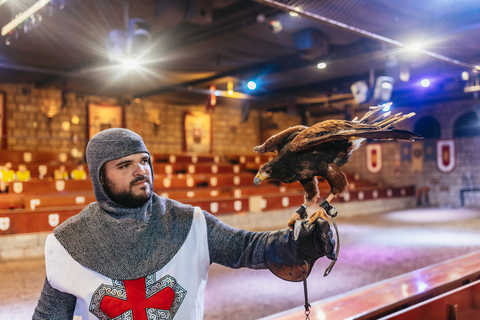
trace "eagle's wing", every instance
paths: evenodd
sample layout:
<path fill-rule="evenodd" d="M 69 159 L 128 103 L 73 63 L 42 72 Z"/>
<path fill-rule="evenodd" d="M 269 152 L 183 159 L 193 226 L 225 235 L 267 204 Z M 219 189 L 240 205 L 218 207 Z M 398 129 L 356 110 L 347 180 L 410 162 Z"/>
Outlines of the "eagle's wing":
<path fill-rule="evenodd" d="M 298 126 L 291 127 L 280 132 L 272 136 L 265 141 L 262 145 L 258 146 L 256 146 L 253 150 L 257 153 L 263 153 L 277 151 L 279 146 L 282 142 L 284 138 L 293 133 L 295 133 L 303 131 L 308 129 L 310 127 L 301 125 L 296 125 Z"/>
<path fill-rule="evenodd" d="M 327 142 L 342 140 L 347 140 L 353 137 L 373 139 L 384 140 L 389 140 L 393 139 L 400 140 L 413 140 L 423 138 L 412 131 L 393 129 L 392 124 L 398 122 L 411 116 L 410 114 L 403 116 L 397 114 L 374 124 L 361 123 L 357 121 L 333 120 L 329 120 L 318 123 L 300 133 L 295 137 L 290 145 L 290 150 L 293 152 L 303 151 Z"/>

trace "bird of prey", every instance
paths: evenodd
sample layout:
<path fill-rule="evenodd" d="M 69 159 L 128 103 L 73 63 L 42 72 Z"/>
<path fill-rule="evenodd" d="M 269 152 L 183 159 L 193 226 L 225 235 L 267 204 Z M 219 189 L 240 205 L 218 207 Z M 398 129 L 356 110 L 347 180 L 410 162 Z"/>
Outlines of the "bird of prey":
<path fill-rule="evenodd" d="M 279 180 L 284 183 L 300 182 L 305 190 L 305 201 L 304 206 L 320 202 L 320 196 L 318 187 L 317 176 L 323 177 L 331 187 L 329 196 L 325 199 L 329 204 L 335 195 L 339 195 L 346 191 L 348 184 L 347 178 L 339 168 L 347 163 L 353 153 L 365 139 L 389 140 L 404 140 L 413 141 L 423 137 L 411 131 L 394 129 L 394 124 L 408 118 L 412 117 L 414 113 L 404 115 L 400 113 L 393 115 L 389 112 L 382 112 L 385 105 L 371 107 L 361 119 L 356 118 L 352 121 L 342 120 L 328 120 L 317 123 L 311 127 L 300 125 L 291 127 L 272 136 L 261 145 L 254 148 L 254 152 L 261 153 L 278 151 L 277 156 L 263 165 L 255 176 L 254 181 L 255 186 L 267 179 Z M 325 217 L 324 208 L 320 207 L 310 218 L 309 223 L 313 223 L 317 217 Z M 298 210 L 287 223 L 293 229 L 296 220 L 301 220 Z"/>

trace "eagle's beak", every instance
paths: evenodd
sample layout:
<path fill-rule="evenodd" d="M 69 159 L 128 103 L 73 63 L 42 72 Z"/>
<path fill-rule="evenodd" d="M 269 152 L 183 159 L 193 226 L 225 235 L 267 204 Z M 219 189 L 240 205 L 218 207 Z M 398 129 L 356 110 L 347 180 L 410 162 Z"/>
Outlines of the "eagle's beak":
<path fill-rule="evenodd" d="M 254 184 L 257 188 L 258 187 L 258 183 L 259 184 L 264 180 L 270 177 L 269 176 L 269 175 L 264 172 L 258 172 L 254 179 Z"/>

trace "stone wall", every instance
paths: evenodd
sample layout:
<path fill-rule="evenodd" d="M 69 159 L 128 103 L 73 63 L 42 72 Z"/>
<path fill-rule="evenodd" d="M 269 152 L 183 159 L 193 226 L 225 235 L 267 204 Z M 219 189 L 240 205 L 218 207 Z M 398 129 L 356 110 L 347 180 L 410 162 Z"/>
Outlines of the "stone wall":
<path fill-rule="evenodd" d="M 38 150 L 71 152 L 73 147 L 82 152 L 85 148 L 88 138 L 87 108 L 89 103 L 104 103 L 114 105 L 122 104 L 118 99 L 110 97 L 87 96 L 68 93 L 63 98 L 60 90 L 54 88 L 46 89 L 39 89 L 28 85 L 0 84 L 0 92 L 5 93 L 8 140 L 8 150 Z M 140 134 L 144 139 L 147 146 L 152 153 L 182 153 L 184 149 L 184 117 L 186 112 L 198 111 L 205 112 L 205 104 L 183 104 L 167 103 L 155 98 L 146 98 L 129 102 L 124 105 L 124 123 L 126 127 Z M 212 153 L 221 155 L 230 154 L 245 154 L 252 153 L 252 148 L 260 143 L 260 112 L 256 110 L 250 110 L 248 121 L 242 122 L 242 107 L 240 101 L 231 99 L 224 99 L 219 101 L 212 115 Z"/>

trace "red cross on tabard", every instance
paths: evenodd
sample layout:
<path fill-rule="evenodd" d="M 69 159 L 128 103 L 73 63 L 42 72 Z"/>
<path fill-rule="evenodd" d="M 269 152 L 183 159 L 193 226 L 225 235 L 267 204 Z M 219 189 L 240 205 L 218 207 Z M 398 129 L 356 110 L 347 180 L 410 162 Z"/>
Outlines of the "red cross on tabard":
<path fill-rule="evenodd" d="M 146 298 L 146 291 L 145 278 L 142 278 L 134 280 L 123 280 L 125 287 L 127 300 L 123 300 L 109 296 L 104 296 L 100 304 L 100 308 L 108 317 L 112 319 L 131 309 L 133 316 L 133 320 L 148 320 L 146 310 L 148 308 L 152 308 L 164 310 L 169 310 L 174 300 L 175 294 L 172 288 L 166 287 L 149 298 Z"/>

